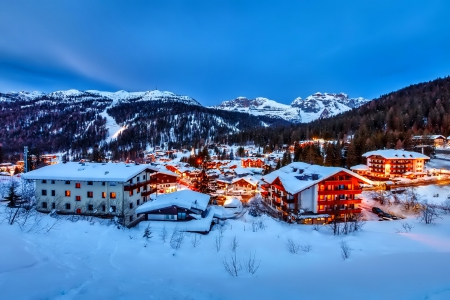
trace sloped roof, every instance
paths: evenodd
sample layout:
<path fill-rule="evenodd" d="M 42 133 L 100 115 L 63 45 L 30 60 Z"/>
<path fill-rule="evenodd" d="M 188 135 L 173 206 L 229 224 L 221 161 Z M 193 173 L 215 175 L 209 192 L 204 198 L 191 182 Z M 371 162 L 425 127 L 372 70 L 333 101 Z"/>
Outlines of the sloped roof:
<path fill-rule="evenodd" d="M 206 210 L 208 204 L 210 199 L 209 195 L 189 190 L 181 190 L 173 193 L 160 195 L 155 198 L 155 200 L 145 203 L 136 208 L 136 213 L 147 213 L 151 211 L 162 209 L 172 206 L 176 206 L 188 209 L 195 208 L 203 211 Z"/>
<path fill-rule="evenodd" d="M 363 157 L 368 157 L 376 155 L 381 156 L 384 158 L 389 159 L 429 159 L 431 158 L 423 154 L 416 152 L 402 150 L 390 149 L 386 149 L 384 150 L 378 150 L 372 151 L 362 154 Z"/>
<path fill-rule="evenodd" d="M 360 180 L 368 184 L 373 184 L 372 181 L 349 170 L 338 167 L 328 167 L 316 165 L 312 165 L 301 162 L 294 162 L 280 169 L 262 177 L 262 180 L 270 184 L 271 184 L 278 178 L 286 191 L 291 194 L 295 194 L 312 186 L 323 180 L 332 176 L 340 172 L 344 172 L 359 179 Z M 313 174 L 317 174 L 318 179 L 313 180 L 312 178 Z M 299 174 L 299 170 L 303 170 L 303 172 Z"/>
<path fill-rule="evenodd" d="M 114 163 L 84 163 L 84 165 L 76 162 L 67 162 L 43 167 L 39 169 L 31 171 L 22 175 L 23 179 L 40 180 L 69 180 L 92 181 L 104 181 L 125 182 L 142 172 L 150 169 L 148 165 L 143 164 L 135 165 L 137 164 Z"/>

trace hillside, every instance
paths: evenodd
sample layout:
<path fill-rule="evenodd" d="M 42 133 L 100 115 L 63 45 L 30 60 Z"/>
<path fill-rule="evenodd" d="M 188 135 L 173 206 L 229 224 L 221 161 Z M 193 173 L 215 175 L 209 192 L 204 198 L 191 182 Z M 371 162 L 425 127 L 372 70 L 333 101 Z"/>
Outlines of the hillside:
<path fill-rule="evenodd" d="M 445 136 L 450 135 L 450 77 L 446 77 L 427 82 L 412 85 L 391 93 L 379 97 L 353 110 L 325 119 L 317 120 L 308 124 L 282 126 L 274 128 L 266 128 L 262 130 L 248 130 L 237 135 L 230 137 L 230 141 L 240 143 L 248 141 L 254 141 L 258 144 L 265 145 L 285 144 L 312 138 L 351 140 L 351 145 L 356 151 L 355 155 L 359 158 L 361 153 L 376 149 L 400 147 L 411 149 L 411 135 L 441 134 Z"/>

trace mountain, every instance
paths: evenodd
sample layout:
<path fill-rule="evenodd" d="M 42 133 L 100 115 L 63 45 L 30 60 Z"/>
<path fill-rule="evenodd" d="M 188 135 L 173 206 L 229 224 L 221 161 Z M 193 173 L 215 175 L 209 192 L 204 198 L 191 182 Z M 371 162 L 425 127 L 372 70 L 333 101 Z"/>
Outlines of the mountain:
<path fill-rule="evenodd" d="M 151 146 L 160 145 L 168 148 L 192 145 L 214 140 L 223 142 L 227 136 L 252 127 L 259 128 L 286 123 L 284 119 L 250 115 L 232 111 L 223 111 L 205 107 L 189 96 L 182 96 L 169 92 L 158 91 L 132 92 L 121 91 L 115 92 L 65 90 L 48 93 L 34 92 L 20 92 L 0 93 L 0 128 L 0 142 L 3 146 L 3 151 L 9 155 L 21 152 L 26 144 L 36 154 L 43 152 L 71 151 L 83 155 L 96 143 L 105 149 L 114 151 L 118 156 L 137 152 Z"/>
<path fill-rule="evenodd" d="M 370 101 L 361 97 L 357 98 L 349 98 L 347 94 L 341 93 L 337 94 L 323 93 L 318 92 L 310 96 L 303 100 L 301 97 L 296 98 L 290 105 L 282 104 L 270 99 L 259 97 L 254 99 L 250 99 L 243 97 L 239 97 L 233 100 L 225 101 L 217 106 L 213 106 L 213 108 L 222 110 L 242 112 L 258 116 L 262 115 L 275 118 L 281 118 L 287 121 L 295 123 L 307 123 L 319 119 L 327 118 L 360 106 Z"/>

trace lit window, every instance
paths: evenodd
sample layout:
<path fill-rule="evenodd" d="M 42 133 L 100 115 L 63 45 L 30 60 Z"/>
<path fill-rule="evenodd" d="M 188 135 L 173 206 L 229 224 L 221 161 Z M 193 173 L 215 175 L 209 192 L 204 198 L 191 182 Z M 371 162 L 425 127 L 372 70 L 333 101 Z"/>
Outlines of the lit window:
<path fill-rule="evenodd" d="M 129 193 L 130 196 L 133 196 L 133 190 L 130 190 Z"/>
<path fill-rule="evenodd" d="M 76 196 L 76 201 L 81 201 L 81 196 Z"/>
<path fill-rule="evenodd" d="M 115 192 L 111 192 L 110 194 L 110 198 L 112 199 L 116 199 L 116 193 Z"/>
<path fill-rule="evenodd" d="M 93 192 L 92 191 L 88 191 L 87 193 L 87 197 L 89 198 L 93 198 Z"/>
<path fill-rule="evenodd" d="M 102 192 L 102 198 L 106 198 L 106 192 Z"/>
<path fill-rule="evenodd" d="M 81 208 L 78 208 L 76 211 L 77 214 L 81 214 Z"/>
<path fill-rule="evenodd" d="M 76 183 L 75 186 L 77 188 L 81 188 L 81 183 Z"/>
<path fill-rule="evenodd" d="M 65 196 L 68 197 L 70 197 L 71 193 L 71 191 L 70 190 L 66 190 L 65 192 Z"/>

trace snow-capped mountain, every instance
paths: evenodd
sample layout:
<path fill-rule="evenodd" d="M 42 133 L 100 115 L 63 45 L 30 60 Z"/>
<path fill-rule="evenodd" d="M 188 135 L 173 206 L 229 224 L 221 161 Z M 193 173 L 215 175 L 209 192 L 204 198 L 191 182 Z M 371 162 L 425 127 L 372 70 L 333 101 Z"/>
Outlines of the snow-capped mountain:
<path fill-rule="evenodd" d="M 201 105 L 198 101 L 188 96 L 177 95 L 171 92 L 155 90 L 142 92 L 128 92 L 123 90 L 115 92 L 108 92 L 93 90 L 82 91 L 74 89 L 57 91 L 46 94 L 47 93 L 32 91 L 34 92 L 18 92 L 0 93 L 0 101 L 10 101 L 23 100 L 23 101 L 39 99 L 45 100 L 68 101 L 78 100 L 79 101 L 96 99 L 97 98 L 103 98 L 106 100 L 112 100 L 115 105 L 118 102 L 123 102 L 125 103 L 143 101 L 155 101 L 178 102 L 190 105 Z"/>
<path fill-rule="evenodd" d="M 214 108 L 223 110 L 244 112 L 254 115 L 261 115 L 284 119 L 286 121 L 298 123 L 307 123 L 317 119 L 330 117 L 360 106 L 369 101 L 371 101 L 360 97 L 358 98 L 349 98 L 347 94 L 341 93 L 337 94 L 331 93 L 322 93 L 318 92 L 304 99 L 300 97 L 296 98 L 290 105 L 283 104 L 269 99 L 260 97 L 255 99 L 250 99 L 243 97 L 239 97 L 233 100 L 223 102 Z"/>
<path fill-rule="evenodd" d="M 238 97 L 237 99 L 222 102 L 219 106 L 213 106 L 212 108 L 230 111 L 236 111 L 241 112 L 248 113 L 252 115 L 258 116 L 262 115 L 271 117 L 280 118 L 290 122 L 299 122 L 299 113 L 297 109 L 288 105 L 276 102 L 276 101 L 261 97 L 253 99 L 249 99 L 245 97 Z"/>

